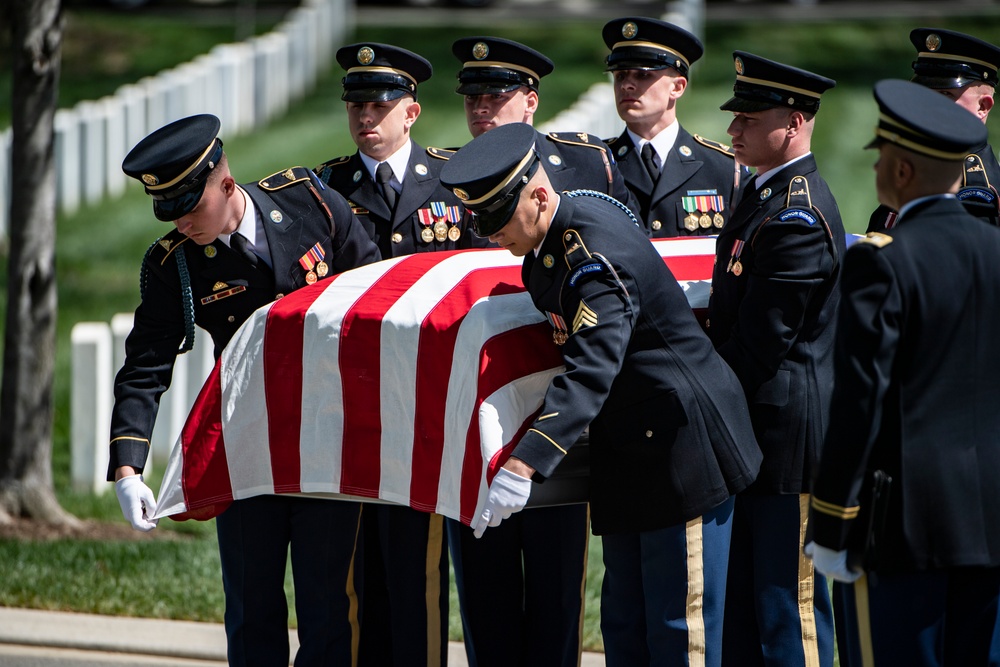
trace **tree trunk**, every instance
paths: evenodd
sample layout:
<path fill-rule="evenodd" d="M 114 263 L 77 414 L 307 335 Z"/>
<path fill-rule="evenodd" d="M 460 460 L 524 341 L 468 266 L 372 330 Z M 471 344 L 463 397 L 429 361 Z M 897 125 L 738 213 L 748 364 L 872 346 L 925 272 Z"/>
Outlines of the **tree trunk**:
<path fill-rule="evenodd" d="M 53 489 L 51 464 L 57 296 L 55 274 L 55 218 L 54 119 L 57 103 L 61 52 L 62 20 L 60 0 L 5 0 L 2 9 L 12 27 L 13 74 L 12 97 L 12 199 L 9 234 L 10 250 L 3 374 L 0 389 L 0 521 L 21 516 L 54 523 L 77 521 L 60 507 Z"/>

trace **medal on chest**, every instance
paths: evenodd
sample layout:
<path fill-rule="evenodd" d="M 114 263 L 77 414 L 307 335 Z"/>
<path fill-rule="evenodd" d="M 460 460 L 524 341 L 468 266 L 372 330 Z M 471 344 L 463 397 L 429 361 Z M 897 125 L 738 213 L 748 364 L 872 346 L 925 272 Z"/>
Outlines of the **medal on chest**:
<path fill-rule="evenodd" d="M 553 327 L 553 340 L 556 345 L 564 345 L 568 338 L 568 333 L 565 320 L 559 315 L 555 313 L 549 312 L 547 314 L 549 320 Z"/>
<path fill-rule="evenodd" d="M 726 269 L 727 273 L 731 272 L 738 277 L 743 273 L 743 267 L 740 258 L 745 241 L 738 239 L 734 241 L 731 252 L 731 256 Z"/>

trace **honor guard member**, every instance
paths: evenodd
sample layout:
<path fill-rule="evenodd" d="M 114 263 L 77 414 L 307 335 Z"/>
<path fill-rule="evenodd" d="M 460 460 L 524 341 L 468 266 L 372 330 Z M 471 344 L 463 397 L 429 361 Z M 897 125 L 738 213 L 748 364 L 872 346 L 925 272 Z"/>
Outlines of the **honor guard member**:
<path fill-rule="evenodd" d="M 616 109 L 627 127 L 620 136 L 606 141 L 614 153 L 620 170 L 638 205 L 636 213 L 652 238 L 718 234 L 738 199 L 739 185 L 747 178 L 748 170 L 736 162 L 729 146 L 687 132 L 677 120 L 677 105 L 687 88 L 691 65 L 703 55 L 703 46 L 696 36 L 668 22 L 648 18 L 630 17 L 612 20 L 603 27 L 603 38 L 611 53 L 606 58 L 607 70 L 612 72 Z"/>
<path fill-rule="evenodd" d="M 559 192 L 547 175 L 549 166 L 537 151 L 537 133 L 525 124 L 509 124 L 486 133 L 459 150 L 442 172 L 442 181 L 454 189 L 472 213 L 476 232 L 523 258 L 522 279 L 537 309 L 549 318 L 567 370 L 549 383 L 539 415 L 491 481 L 485 506 L 470 532 L 485 539 L 523 512 L 533 484 L 549 478 L 588 425 L 590 429 L 590 484 L 593 531 L 602 536 L 605 572 L 601 604 L 601 627 L 608 666 L 719 664 L 725 585 L 733 496 L 752 482 L 761 460 L 738 379 L 713 349 L 672 273 L 622 203 L 594 191 Z M 502 638 L 517 630 L 515 620 L 496 615 L 490 631 Z M 489 584 L 496 592 L 518 585 L 495 572 Z M 562 631 L 541 619 L 535 632 L 553 634 Z M 512 664 L 547 664 L 528 654 Z"/>
<path fill-rule="evenodd" d="M 835 85 L 832 79 L 737 50 L 734 54 L 736 77 L 733 97 L 720 107 L 734 114 L 728 130 L 737 161 L 756 170 L 718 240 L 707 326 L 710 338 L 742 383 L 764 460 L 756 483 L 736 499 L 726 610 L 723 665 L 744 667 L 755 665 L 833 665 L 833 622 L 827 584 L 802 553 L 810 477 L 829 423 L 834 326 L 840 261 L 846 244 L 840 212 L 811 151 L 811 138 L 822 93 Z"/>
<path fill-rule="evenodd" d="M 876 186 L 880 202 L 900 212 L 894 227 L 885 233 L 870 233 L 845 254 L 838 322 L 831 426 L 814 484 L 810 520 L 813 543 L 808 545 L 817 569 L 846 584 L 835 585 L 835 595 L 845 594 L 847 621 L 838 627 L 841 665 L 982 666 L 1000 664 L 1000 642 L 996 630 L 1000 577 L 1000 489 L 995 480 L 1000 464 L 1000 386 L 995 380 L 1000 371 L 1000 322 L 987 304 L 1000 303 L 1000 232 L 971 216 L 958 200 L 966 157 L 986 141 L 987 129 L 971 115 L 917 83 L 886 79 L 873 87 L 880 115 L 872 147 L 877 147 Z M 873 480 L 884 477 L 879 503 L 872 503 Z"/>
<path fill-rule="evenodd" d="M 462 616 L 466 651 L 471 667 L 511 666 L 537 664 L 558 667 L 575 667 L 579 664 L 588 535 L 587 504 L 577 503 L 562 506 L 531 508 L 481 540 L 475 540 L 470 530 L 458 521 L 448 520 L 447 525 Z M 453 42 L 452 51 L 461 64 L 456 92 L 463 96 L 468 127 L 474 138 L 508 123 L 532 123 L 539 104 L 539 81 L 554 70 L 553 61 L 537 51 L 518 42 L 492 37 L 466 37 Z M 632 207 L 631 196 L 606 145 L 598 138 L 585 133 L 564 132 L 544 134 L 537 131 L 536 144 L 553 183 L 558 190 L 587 189 L 609 194 Z M 494 632 L 496 617 L 512 619 L 502 637 Z M 513 584 L 500 590 L 490 584 L 498 577 Z"/>
<path fill-rule="evenodd" d="M 175 228 L 153 244 L 143 258 L 139 301 L 132 330 L 126 340 L 126 359 L 115 379 L 108 480 L 116 480 L 116 491 L 124 515 L 137 530 L 155 528 L 153 494 L 141 478 L 161 394 L 169 387 L 175 358 L 193 346 L 196 323 L 211 334 L 217 359 L 238 327 L 258 308 L 323 277 L 379 260 L 379 253 L 343 198 L 322 184 L 307 168 L 293 167 L 253 183 L 236 185 L 219 137 L 220 121 L 213 115 L 196 115 L 176 121 L 143 138 L 125 157 L 123 171 L 144 184 L 157 219 L 173 223 Z M 353 664 L 357 625 L 353 559 L 361 505 L 351 502 L 280 495 L 264 495 L 235 501 L 216 518 L 223 583 L 226 599 L 225 620 L 229 665 L 288 666 L 289 658 L 287 606 L 284 588 L 285 572 L 290 546 L 300 647 L 295 658 L 295 665 Z"/>
<path fill-rule="evenodd" d="M 934 28 L 918 28 L 910 32 L 910 40 L 917 51 L 917 58 L 912 64 L 914 74 L 912 80 L 947 97 L 985 123 L 994 104 L 1000 64 L 1000 48 L 977 38 L 953 31 Z M 977 146 L 965 157 L 963 181 L 958 196 L 972 214 L 993 225 L 1000 225 L 1000 197 L 997 192 L 1000 185 L 1000 164 L 987 139 L 981 146 Z M 871 216 L 867 231 L 884 231 L 893 227 L 897 214 L 881 204 Z"/>
<path fill-rule="evenodd" d="M 335 159 L 315 168 L 321 179 L 348 199 L 385 258 L 416 253 L 482 246 L 488 243 L 468 232 L 463 209 L 454 194 L 441 186 L 438 177 L 445 160 L 419 146 L 411 137 L 411 129 L 422 111 L 417 99 L 417 85 L 431 78 L 432 66 L 425 58 L 399 47 L 371 42 L 348 45 L 338 50 L 337 61 L 346 70 L 343 85 L 350 134 L 359 150 L 352 155 Z M 434 667 L 446 665 L 449 592 L 449 566 L 443 517 L 401 505 L 367 504 L 363 508 L 365 596 L 361 622 L 360 667 Z"/>

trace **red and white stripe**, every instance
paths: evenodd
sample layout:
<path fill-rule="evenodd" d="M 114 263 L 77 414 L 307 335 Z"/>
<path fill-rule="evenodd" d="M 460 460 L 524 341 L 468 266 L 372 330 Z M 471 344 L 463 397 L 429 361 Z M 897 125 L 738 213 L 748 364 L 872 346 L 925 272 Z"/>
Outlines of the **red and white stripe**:
<path fill-rule="evenodd" d="M 234 336 L 199 395 L 170 458 L 158 501 L 158 516 L 206 519 L 216 515 L 233 500 L 264 494 L 296 493 L 376 498 L 468 521 L 479 513 L 494 472 L 532 420 L 551 378 L 562 370 L 558 348 L 552 343 L 551 326 L 533 305 L 520 280 L 521 261 L 502 249 L 413 254 L 360 268 L 296 291 L 257 311 Z M 697 309 L 706 305 L 714 257 L 714 237 L 653 241 Z"/>

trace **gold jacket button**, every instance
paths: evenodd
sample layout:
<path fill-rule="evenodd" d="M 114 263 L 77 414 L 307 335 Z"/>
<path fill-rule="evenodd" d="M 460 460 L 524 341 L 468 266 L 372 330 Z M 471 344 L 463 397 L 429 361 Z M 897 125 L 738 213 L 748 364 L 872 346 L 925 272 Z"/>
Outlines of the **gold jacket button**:
<path fill-rule="evenodd" d="M 647 430 L 645 434 L 647 438 L 651 438 L 653 434 L 653 431 L 651 430 Z"/>
<path fill-rule="evenodd" d="M 705 323 L 705 327 L 706 329 L 710 328 L 710 320 L 708 319 L 706 319 Z"/>
<path fill-rule="evenodd" d="M 276 300 L 284 297 L 285 295 L 282 293 L 277 293 L 275 297 Z"/>
<path fill-rule="evenodd" d="M 235 317 L 232 315 L 231 315 L 227 317 L 227 321 L 231 323 L 235 321 Z"/>

